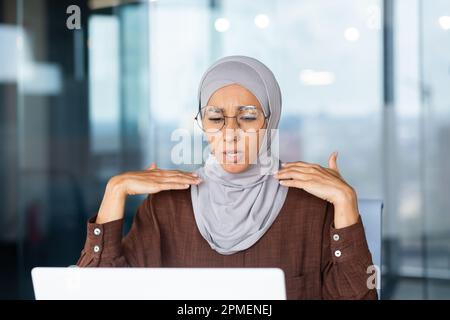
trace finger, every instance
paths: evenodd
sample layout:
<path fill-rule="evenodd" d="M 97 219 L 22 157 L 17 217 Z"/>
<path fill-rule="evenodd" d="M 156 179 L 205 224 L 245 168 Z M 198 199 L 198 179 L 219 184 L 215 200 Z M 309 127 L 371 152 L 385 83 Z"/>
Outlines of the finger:
<path fill-rule="evenodd" d="M 334 178 L 342 179 L 342 178 L 338 172 L 332 169 L 325 168 L 315 164 L 312 165 L 307 167 L 300 167 L 294 166 L 289 168 L 283 169 L 282 169 L 275 174 L 275 178 L 278 178 L 278 174 L 283 174 L 286 172 L 296 172 L 310 174 L 312 178 L 316 177 L 316 179 L 319 178 L 329 179 L 330 175 Z"/>
<path fill-rule="evenodd" d="M 195 172 L 179 171 L 179 174 L 190 176 L 198 177 L 198 174 Z"/>
<path fill-rule="evenodd" d="M 294 171 L 304 173 L 308 173 L 313 175 L 320 176 L 325 178 L 329 176 L 330 175 L 336 178 L 342 179 L 341 178 L 340 173 L 332 169 L 322 167 L 318 165 L 313 164 L 313 165 L 307 167 L 303 167 L 293 166 L 289 168 L 279 170 L 275 175 L 276 179 L 277 178 L 277 174 L 286 172 L 290 171 Z"/>
<path fill-rule="evenodd" d="M 288 187 L 304 188 L 306 187 L 308 182 L 299 180 L 281 180 L 279 181 L 280 185 L 282 185 Z"/>
<path fill-rule="evenodd" d="M 274 177 L 281 180 L 282 179 L 291 179 L 306 180 L 304 181 L 310 180 L 313 178 L 313 174 L 309 173 L 302 172 L 290 169 L 282 172 L 281 171 L 275 174 Z"/>
<path fill-rule="evenodd" d="M 312 173 L 310 174 L 324 173 L 325 171 L 324 169 L 317 165 L 313 165 L 309 166 L 293 166 L 286 168 L 281 169 L 274 174 L 277 174 L 294 171 L 292 172 Z"/>
<path fill-rule="evenodd" d="M 323 167 L 316 163 L 310 163 L 299 161 L 295 162 L 287 163 L 281 166 L 283 167 L 277 172 L 282 172 L 283 170 L 290 169 L 300 170 L 304 172 L 317 173 L 321 173 L 319 172 L 326 174 L 327 172 L 326 168 Z"/>
<path fill-rule="evenodd" d="M 314 165 L 311 163 L 301 161 L 297 161 L 295 162 L 290 162 L 282 163 L 282 168 L 289 168 L 294 166 L 298 166 L 307 167 Z"/>
<path fill-rule="evenodd" d="M 163 177 L 174 176 L 184 176 L 196 178 L 198 175 L 194 173 L 181 171 L 179 170 L 163 170 L 157 169 L 153 171 L 152 170 L 152 175 L 161 176 L 159 177 L 165 176 Z"/>
<path fill-rule="evenodd" d="M 339 152 L 335 151 L 330 155 L 328 162 L 328 164 L 329 168 L 338 172 L 339 172 L 337 165 L 337 157 L 338 153 Z"/>
<path fill-rule="evenodd" d="M 339 172 L 333 169 L 325 168 L 324 168 L 327 172 L 337 178 L 342 179 L 342 178 Z"/>
<path fill-rule="evenodd" d="M 159 181 L 163 182 L 172 183 L 191 184 L 198 184 L 203 181 L 199 178 L 197 178 L 189 176 L 165 176 L 167 177 L 163 177 L 159 178 Z"/>
<path fill-rule="evenodd" d="M 169 182 L 162 182 L 158 184 L 158 185 L 161 191 L 164 190 L 186 189 L 190 187 L 190 184 L 177 183 Z"/>
<path fill-rule="evenodd" d="M 165 177 L 182 177 L 192 179 L 201 179 L 196 174 L 185 172 L 163 172 L 158 176 Z"/>
<path fill-rule="evenodd" d="M 163 170 L 160 172 L 165 173 L 166 173 L 174 175 L 181 174 L 191 176 L 195 176 L 193 177 L 199 176 L 196 173 L 192 172 L 185 171 L 179 170 Z"/>

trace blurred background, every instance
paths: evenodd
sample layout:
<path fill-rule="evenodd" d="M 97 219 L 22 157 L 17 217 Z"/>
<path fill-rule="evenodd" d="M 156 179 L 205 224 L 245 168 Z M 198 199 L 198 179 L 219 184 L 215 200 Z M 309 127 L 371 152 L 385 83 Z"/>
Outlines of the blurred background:
<path fill-rule="evenodd" d="M 175 166 L 170 160 L 172 130 L 183 127 L 194 132 L 197 86 L 203 71 L 215 60 L 225 55 L 240 54 L 253 56 L 269 66 L 279 80 L 283 95 L 280 147 L 283 161 L 301 160 L 326 165 L 329 154 L 336 149 L 340 152 L 338 162 L 345 177 L 357 190 L 359 197 L 384 199 L 382 299 L 450 299 L 450 0 L 266 0 L 254 1 L 232 0 L 159 0 L 153 1 L 89 0 L 0 0 L 0 298 L 33 299 L 30 271 L 33 266 L 66 266 L 75 264 L 84 243 L 86 220 L 98 210 L 106 182 L 111 176 L 127 170 L 143 169 L 153 161 L 166 168 Z M 126 219 L 128 227 L 141 197 L 133 197 L 127 202 Z M 68 22 L 78 11 L 80 29 Z"/>

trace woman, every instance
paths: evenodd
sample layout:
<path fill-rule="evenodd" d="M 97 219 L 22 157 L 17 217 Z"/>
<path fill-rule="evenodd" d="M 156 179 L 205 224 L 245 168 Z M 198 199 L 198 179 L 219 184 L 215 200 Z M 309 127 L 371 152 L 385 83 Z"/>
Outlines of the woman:
<path fill-rule="evenodd" d="M 196 118 L 208 139 L 210 154 L 204 165 L 194 173 L 158 169 L 155 163 L 143 171 L 123 173 L 109 180 L 98 214 L 88 222 L 86 243 L 78 264 L 83 267 L 279 267 L 285 272 L 287 299 L 377 299 L 376 290 L 367 288 L 367 269 L 372 263 L 357 205 L 357 197 L 352 187 L 347 184 L 339 173 L 336 162 L 337 152 L 329 157 L 329 168 L 298 161 L 281 165 L 271 147 L 271 130 L 277 128 L 281 111 L 281 92 L 273 73 L 258 60 L 243 56 L 230 56 L 218 60 L 204 74 L 199 87 L 199 112 Z M 123 239 L 122 232 L 125 198 L 135 194 L 150 194 L 138 209 L 129 233 Z M 250 147 L 256 139 L 257 149 Z"/>

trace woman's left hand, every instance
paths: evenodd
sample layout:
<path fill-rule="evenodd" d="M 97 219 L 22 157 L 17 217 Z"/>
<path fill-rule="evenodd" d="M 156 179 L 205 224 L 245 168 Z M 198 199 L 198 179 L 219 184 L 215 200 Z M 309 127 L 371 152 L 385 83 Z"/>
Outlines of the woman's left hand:
<path fill-rule="evenodd" d="M 300 161 L 287 163 L 273 176 L 280 180 L 281 185 L 303 189 L 308 192 L 324 200 L 331 202 L 334 206 L 334 227 L 338 229 L 352 225 L 358 221 L 359 214 L 357 204 L 357 196 L 354 190 L 341 176 L 336 163 L 337 157 L 337 152 L 333 152 L 329 158 L 329 168 L 325 168 L 317 164 L 312 164 Z"/>

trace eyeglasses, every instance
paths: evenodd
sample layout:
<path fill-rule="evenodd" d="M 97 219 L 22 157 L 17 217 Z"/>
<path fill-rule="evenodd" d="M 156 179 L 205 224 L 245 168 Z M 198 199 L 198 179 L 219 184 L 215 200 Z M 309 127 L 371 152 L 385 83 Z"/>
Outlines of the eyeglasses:
<path fill-rule="evenodd" d="M 212 133 L 220 131 L 225 125 L 225 119 L 235 118 L 239 128 L 247 132 L 260 130 L 263 127 L 267 118 L 262 111 L 255 106 L 248 105 L 246 106 L 239 106 L 237 115 L 232 117 L 224 115 L 222 108 L 214 106 L 206 106 L 200 109 L 194 119 L 195 119 L 198 125 L 203 131 Z"/>

